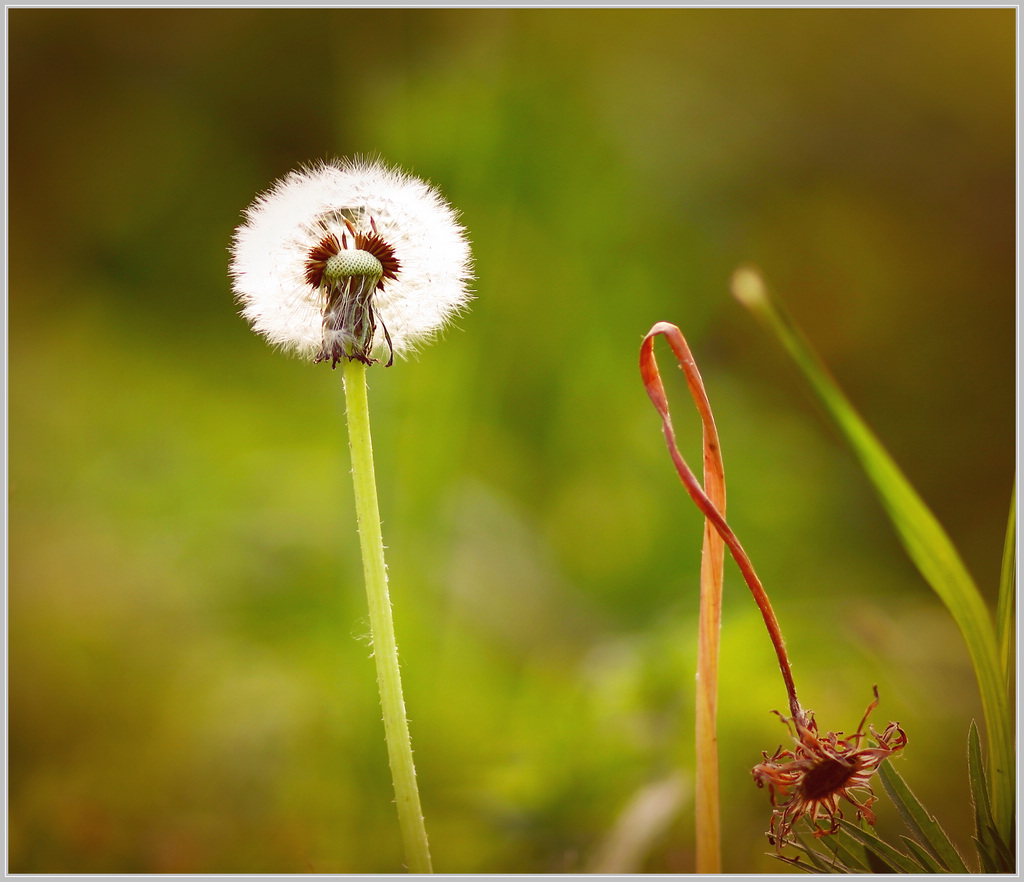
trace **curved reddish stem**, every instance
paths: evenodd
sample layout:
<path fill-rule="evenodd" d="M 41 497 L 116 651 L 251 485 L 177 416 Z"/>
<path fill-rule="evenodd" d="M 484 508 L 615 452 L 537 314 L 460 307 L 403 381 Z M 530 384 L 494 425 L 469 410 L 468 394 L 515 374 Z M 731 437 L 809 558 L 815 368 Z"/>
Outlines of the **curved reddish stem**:
<path fill-rule="evenodd" d="M 654 339 L 661 334 L 668 341 L 685 375 L 687 383 L 705 428 L 714 426 L 713 417 L 702 379 L 683 334 L 677 326 L 664 322 L 656 323 L 645 337 L 640 350 L 640 371 L 647 393 L 662 419 L 663 430 L 669 451 L 684 486 L 696 505 L 713 525 L 732 554 L 761 612 L 775 650 L 788 695 L 791 714 L 800 725 L 804 723 L 805 715 L 799 703 L 791 667 L 780 627 L 768 597 L 746 553 L 723 515 L 708 496 L 678 450 L 670 417 L 667 398 L 654 354 Z M 713 443 L 717 448 L 717 435 L 712 435 Z"/>

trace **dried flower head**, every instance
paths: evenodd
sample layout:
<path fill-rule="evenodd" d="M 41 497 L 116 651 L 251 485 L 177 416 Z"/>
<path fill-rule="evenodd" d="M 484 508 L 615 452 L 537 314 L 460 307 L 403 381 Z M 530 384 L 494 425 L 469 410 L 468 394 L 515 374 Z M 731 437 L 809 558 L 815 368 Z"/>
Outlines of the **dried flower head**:
<path fill-rule="evenodd" d="M 468 242 L 452 208 L 427 183 L 373 161 L 343 160 L 293 171 L 250 205 L 234 237 L 230 267 L 233 289 L 246 320 L 271 343 L 334 366 L 344 357 L 370 364 L 386 352 L 389 366 L 395 354 L 406 354 L 434 336 L 468 301 L 471 258 Z"/>
<path fill-rule="evenodd" d="M 873 701 L 867 709 L 856 733 L 851 738 L 839 739 L 840 733 L 829 732 L 825 737 L 818 737 L 817 726 L 811 713 L 803 711 L 794 718 L 781 717 L 793 731 L 796 747 L 792 750 L 778 749 L 772 757 L 763 754 L 765 761 L 751 770 L 758 787 L 768 787 L 773 808 L 769 839 L 779 851 L 790 840 L 794 824 L 802 817 L 807 816 L 814 828 L 815 838 L 837 833 L 843 816 L 839 799 L 844 799 L 855 807 L 857 818 L 874 825 L 875 816 L 870 807 L 876 798 L 870 786 L 870 779 L 884 760 L 902 749 L 907 744 L 907 736 L 897 722 L 891 722 L 881 735 L 869 726 L 870 734 L 876 743 L 876 747 L 861 747 L 869 714 L 880 703 L 876 686 Z M 830 822 L 828 827 L 818 826 L 818 816 L 825 816 Z M 858 802 L 853 791 L 864 793 L 864 802 Z"/>

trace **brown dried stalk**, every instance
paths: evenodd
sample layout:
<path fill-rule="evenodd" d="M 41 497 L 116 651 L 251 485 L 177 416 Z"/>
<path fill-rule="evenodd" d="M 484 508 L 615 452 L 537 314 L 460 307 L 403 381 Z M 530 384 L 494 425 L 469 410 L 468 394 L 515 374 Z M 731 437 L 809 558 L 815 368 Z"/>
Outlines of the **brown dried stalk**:
<path fill-rule="evenodd" d="M 690 469 L 677 447 L 666 396 L 653 350 L 655 336 L 663 335 L 669 343 L 686 377 L 688 385 L 704 424 L 707 439 L 707 425 L 713 426 L 713 417 L 700 374 L 684 337 L 678 326 L 659 321 L 648 333 L 641 346 L 640 361 L 641 376 L 648 394 L 661 417 L 666 443 L 682 483 L 693 500 L 727 545 L 759 607 L 777 655 L 789 699 L 790 711 L 795 719 L 803 721 L 804 713 L 798 701 L 790 663 L 779 624 L 767 595 L 748 556 L 726 521 L 723 513 L 705 491 Z M 716 433 L 713 437 L 714 455 L 719 456 Z M 707 468 L 708 454 L 706 449 L 704 462 Z"/>
<path fill-rule="evenodd" d="M 682 332 L 674 325 L 658 322 L 645 337 L 640 352 L 640 371 L 647 393 L 661 416 L 667 447 L 687 492 L 705 515 L 704 556 L 702 564 L 697 706 L 697 872 L 720 872 L 718 828 L 717 757 L 714 734 L 722 575 L 721 541 L 728 546 L 759 607 L 777 655 L 789 700 L 791 717 L 782 719 L 793 727 L 795 750 L 780 750 L 752 770 L 757 785 L 768 788 L 774 812 L 768 837 L 778 850 L 789 841 L 795 821 L 808 816 L 818 837 L 837 832 L 842 817 L 841 798 L 856 808 L 857 817 L 874 824 L 870 780 L 880 763 L 906 746 L 907 738 L 899 723 L 893 723 L 880 735 L 870 728 L 877 747 L 863 747 L 867 713 L 853 738 L 841 739 L 834 731 L 820 737 L 813 714 L 801 708 L 781 630 L 767 595 L 749 559 L 724 517 L 725 490 L 717 432 L 702 380 Z M 654 339 L 661 334 L 667 339 L 682 369 L 703 423 L 705 491 L 677 448 L 666 396 L 654 354 Z M 878 704 L 877 688 L 868 713 Z M 714 545 L 711 528 L 722 539 Z M 818 818 L 828 819 L 828 826 L 819 826 Z M 858 800 L 857 791 L 867 794 L 863 802 Z"/>

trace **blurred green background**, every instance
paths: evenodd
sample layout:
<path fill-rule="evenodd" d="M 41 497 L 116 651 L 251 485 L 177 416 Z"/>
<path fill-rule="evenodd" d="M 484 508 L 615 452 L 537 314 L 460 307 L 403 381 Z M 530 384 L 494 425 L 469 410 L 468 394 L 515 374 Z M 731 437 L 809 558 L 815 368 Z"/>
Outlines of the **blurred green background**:
<path fill-rule="evenodd" d="M 804 700 L 825 728 L 852 732 L 878 683 L 877 725 L 897 718 L 911 737 L 899 770 L 963 848 L 971 848 L 965 741 L 981 707 L 966 652 L 950 618 L 907 561 L 868 485 L 776 345 L 728 294 L 728 278 L 738 265 L 756 263 L 959 546 L 990 603 L 994 600 L 1015 460 L 1015 9 L 847 10 L 36 10 L 8 10 L 9 112 L 9 870 L 13 872 L 398 872 L 402 861 L 370 651 L 338 373 L 277 355 L 238 318 L 227 279 L 228 244 L 244 208 L 274 180 L 302 162 L 351 153 L 377 154 L 436 184 L 461 212 L 474 246 L 477 300 L 455 328 L 413 361 L 370 372 L 372 421 L 393 601 L 423 804 L 439 872 L 693 871 L 693 692 L 701 519 L 678 482 L 636 369 L 639 341 L 656 320 L 680 324 L 702 368 L 723 441 L 732 522 L 773 598 Z M 752 600 L 729 562 L 723 613 L 720 728 L 725 871 L 780 872 L 765 839 L 770 807 L 748 770 L 785 740 L 783 684 Z M 635 796 L 661 782 L 665 817 L 614 858 L 615 828 Z M 699 463 L 699 428 L 681 379 L 662 355 L 684 453 Z M 904 831 L 883 796 L 879 826 L 889 837 Z"/>

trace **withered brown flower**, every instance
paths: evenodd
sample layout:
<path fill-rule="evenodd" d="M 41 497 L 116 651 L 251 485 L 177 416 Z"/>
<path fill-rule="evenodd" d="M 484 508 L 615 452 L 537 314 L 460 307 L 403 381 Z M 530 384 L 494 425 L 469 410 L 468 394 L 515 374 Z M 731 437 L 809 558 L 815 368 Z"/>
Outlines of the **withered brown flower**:
<path fill-rule="evenodd" d="M 875 816 L 870 807 L 876 800 L 869 782 L 883 761 L 907 745 L 907 735 L 899 724 L 892 721 L 880 736 L 867 722 L 868 716 L 879 703 L 878 688 L 854 735 L 841 739 L 842 732 L 831 732 L 820 738 L 814 716 L 801 706 L 781 628 L 766 592 L 748 556 L 724 516 L 685 461 L 676 443 L 666 395 L 654 354 L 654 338 L 665 334 L 685 374 L 690 390 L 705 422 L 705 445 L 713 437 L 712 447 L 718 444 L 703 383 L 685 339 L 676 326 L 658 322 L 647 335 L 640 349 L 640 371 L 649 396 L 662 418 L 663 433 L 677 471 L 686 490 L 732 554 L 760 610 L 777 657 L 789 701 L 790 718 L 780 716 L 792 732 L 796 746 L 791 751 L 780 746 L 773 756 L 763 753 L 764 761 L 751 769 L 758 787 L 768 787 L 773 811 L 768 837 L 778 852 L 794 838 L 793 827 L 800 818 L 808 817 L 817 838 L 838 832 L 843 818 L 841 799 L 855 807 L 857 818 L 874 825 Z M 862 746 L 869 733 L 876 746 Z M 707 812 L 717 811 L 717 805 L 709 801 Z M 819 818 L 828 819 L 829 825 L 819 824 Z M 712 846 L 719 846 L 714 832 Z M 712 456 L 705 450 L 705 462 Z M 717 830 L 713 821 L 707 828 Z M 711 774 L 717 772 L 712 761 Z M 714 800 L 718 793 L 710 788 Z"/>
<path fill-rule="evenodd" d="M 791 840 L 793 827 L 801 817 L 808 817 L 817 838 L 838 832 L 843 816 L 840 800 L 844 799 L 856 809 L 856 817 L 874 825 L 876 816 L 869 806 L 876 800 L 869 781 L 883 761 L 903 749 L 908 738 L 898 723 L 892 721 L 880 735 L 869 725 L 868 730 L 876 746 L 862 747 L 868 715 L 880 703 L 876 686 L 873 700 L 867 709 L 856 733 L 848 738 L 839 738 L 843 733 L 831 732 L 820 738 L 812 713 L 801 710 L 794 718 L 779 717 L 792 729 L 796 746 L 790 751 L 780 746 L 773 756 L 763 753 L 765 761 L 751 770 L 758 787 L 768 787 L 773 810 L 769 838 L 779 852 Z M 829 827 L 818 825 L 819 817 L 829 820 Z M 863 794 L 863 801 L 857 801 L 855 790 Z"/>

